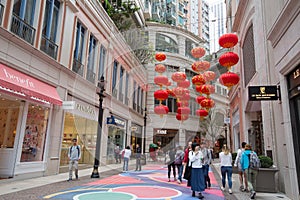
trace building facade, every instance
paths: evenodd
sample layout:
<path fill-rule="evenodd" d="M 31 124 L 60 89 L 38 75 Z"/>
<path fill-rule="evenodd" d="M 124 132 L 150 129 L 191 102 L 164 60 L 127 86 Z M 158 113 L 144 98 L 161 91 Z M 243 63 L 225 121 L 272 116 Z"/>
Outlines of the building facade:
<path fill-rule="evenodd" d="M 300 179 L 299 156 L 299 97 L 299 62 L 300 52 L 299 41 L 300 35 L 298 30 L 300 27 L 300 2 L 296 0 L 284 1 L 285 0 L 271 1 L 265 1 L 247 0 L 245 1 L 226 1 L 231 12 L 228 16 L 228 26 L 232 25 L 232 31 L 237 33 L 239 37 L 239 43 L 236 49 L 240 57 L 240 61 L 236 67 L 240 73 L 241 80 L 239 85 L 230 95 L 231 99 L 231 117 L 234 124 L 231 124 L 234 131 L 232 137 L 234 138 L 233 149 L 237 149 L 240 142 L 245 141 L 251 144 L 256 151 L 260 154 L 266 155 L 272 158 L 277 169 L 279 169 L 276 183 L 279 191 L 284 192 L 290 199 L 299 199 L 299 183 Z M 277 93 L 281 97 L 277 100 L 259 101 L 250 101 L 248 90 L 250 86 L 274 86 L 278 88 Z"/>
<path fill-rule="evenodd" d="M 91 166 L 94 161 L 98 124 L 99 107 L 98 84 L 102 75 L 105 80 L 105 88 L 103 106 L 103 117 L 100 158 L 102 164 L 114 163 L 113 147 L 118 144 L 123 148 L 128 145 L 139 143 L 143 146 L 144 113 L 146 94 L 144 84 L 147 80 L 147 71 L 135 56 L 114 24 L 98 1 L 89 0 L 73 1 L 46 0 L 38 1 L 27 1 L 1 1 L 0 42 L 1 54 L 0 59 L 1 75 L 0 90 L 1 100 L 0 105 L 1 111 L 0 160 L 0 177 L 26 177 L 39 176 L 58 173 L 60 168 L 67 164 L 67 154 L 72 138 L 77 138 L 82 150 L 81 164 Z"/>

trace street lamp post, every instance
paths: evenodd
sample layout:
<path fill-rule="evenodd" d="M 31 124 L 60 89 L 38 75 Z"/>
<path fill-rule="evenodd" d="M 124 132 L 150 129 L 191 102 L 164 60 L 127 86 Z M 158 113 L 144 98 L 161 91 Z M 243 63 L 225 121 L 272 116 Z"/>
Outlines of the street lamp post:
<path fill-rule="evenodd" d="M 225 143 L 227 147 L 227 124 L 224 124 L 225 138 Z"/>
<path fill-rule="evenodd" d="M 104 97 L 105 97 L 104 93 L 105 89 L 105 83 L 104 78 L 102 75 L 98 84 L 98 88 L 100 88 L 100 92 L 96 91 L 99 96 L 99 107 L 98 120 L 97 137 L 95 154 L 94 167 L 91 177 L 92 178 L 100 178 L 100 176 L 98 170 L 99 165 L 100 161 L 100 157 L 101 141 L 102 132 L 103 114 L 103 105 L 102 107 Z"/>

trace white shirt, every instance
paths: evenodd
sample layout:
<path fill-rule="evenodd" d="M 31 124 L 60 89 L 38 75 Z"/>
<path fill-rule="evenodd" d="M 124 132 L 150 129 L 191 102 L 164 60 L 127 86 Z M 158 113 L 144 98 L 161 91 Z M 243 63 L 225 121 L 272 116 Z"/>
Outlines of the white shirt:
<path fill-rule="evenodd" d="M 232 157 L 231 153 L 228 153 L 226 156 L 224 152 L 220 152 L 219 155 L 219 157 L 221 162 L 221 166 L 232 166 Z"/>
<path fill-rule="evenodd" d="M 191 165 L 192 163 L 192 168 L 202 168 L 203 162 L 203 155 L 201 151 L 198 151 L 198 152 L 197 156 L 196 153 L 192 151 L 190 151 L 189 154 L 189 158 Z"/>
<path fill-rule="evenodd" d="M 131 150 L 129 149 L 125 149 L 124 152 L 124 158 L 130 158 L 131 154 Z"/>

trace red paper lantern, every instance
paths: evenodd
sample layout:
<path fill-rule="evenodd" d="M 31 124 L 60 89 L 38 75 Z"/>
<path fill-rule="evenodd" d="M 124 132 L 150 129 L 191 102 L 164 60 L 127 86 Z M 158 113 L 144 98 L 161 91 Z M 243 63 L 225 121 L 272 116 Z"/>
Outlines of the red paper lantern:
<path fill-rule="evenodd" d="M 189 93 L 185 93 L 181 98 L 180 100 L 183 101 L 189 101 L 190 99 L 190 94 Z"/>
<path fill-rule="evenodd" d="M 201 102 L 205 99 L 207 98 L 203 96 L 199 96 L 196 98 L 196 102 L 201 105 Z"/>
<path fill-rule="evenodd" d="M 232 52 L 227 52 L 220 56 L 219 61 L 220 64 L 225 67 L 229 68 L 234 65 L 238 63 L 239 59 L 239 57 L 236 53 Z"/>
<path fill-rule="evenodd" d="M 183 114 L 188 115 L 190 112 L 190 108 L 188 107 L 178 107 L 177 112 L 179 114 Z"/>
<path fill-rule="evenodd" d="M 189 102 L 187 101 L 179 101 L 181 102 L 177 102 L 177 107 L 185 107 L 189 106 Z"/>
<path fill-rule="evenodd" d="M 213 107 L 214 107 L 215 104 L 213 100 L 209 98 L 204 99 L 202 102 L 201 100 L 201 105 L 202 107 L 207 109 L 208 110 Z"/>
<path fill-rule="evenodd" d="M 219 78 L 219 82 L 223 85 L 229 88 L 229 90 L 232 86 L 237 85 L 240 79 L 240 78 L 237 74 L 230 72 L 229 72 L 222 74 Z"/>
<path fill-rule="evenodd" d="M 165 66 L 161 64 L 157 64 L 155 67 L 155 71 L 159 73 L 162 73 L 166 71 L 166 67 Z"/>
<path fill-rule="evenodd" d="M 180 87 L 177 87 L 173 88 L 173 91 L 175 95 L 177 98 L 181 98 L 182 96 L 186 94 L 185 88 Z"/>
<path fill-rule="evenodd" d="M 214 80 L 216 76 L 215 72 L 211 71 L 205 71 L 203 74 L 204 77 L 207 83 L 208 82 Z"/>
<path fill-rule="evenodd" d="M 210 63 L 207 61 L 197 61 L 192 64 L 192 69 L 197 72 L 199 73 L 199 72 L 208 70 L 210 67 Z"/>
<path fill-rule="evenodd" d="M 207 82 L 206 81 L 203 75 L 200 74 L 195 76 L 192 78 L 192 83 L 197 86 L 197 85 L 200 86 L 198 85 L 203 85 Z"/>
<path fill-rule="evenodd" d="M 230 48 L 234 47 L 237 43 L 238 42 L 238 38 L 236 34 L 232 33 L 227 33 L 223 35 L 219 38 L 219 45 L 222 47 L 226 48 Z"/>
<path fill-rule="evenodd" d="M 154 82 L 155 84 L 160 86 L 165 85 L 167 85 L 169 81 L 167 76 L 164 76 L 161 75 L 154 77 Z"/>
<path fill-rule="evenodd" d="M 183 72 L 177 72 L 173 73 L 171 78 L 172 78 L 173 81 L 178 83 L 183 81 L 186 80 L 186 74 Z"/>
<path fill-rule="evenodd" d="M 175 97 L 176 96 L 172 89 L 171 90 L 169 89 L 165 90 L 167 91 L 169 96 L 171 96 Z"/>
<path fill-rule="evenodd" d="M 179 82 L 178 82 L 177 86 L 180 87 L 186 88 L 190 87 L 190 81 L 186 79 L 186 80 Z"/>
<path fill-rule="evenodd" d="M 154 112 L 162 117 L 163 115 L 168 113 L 169 111 L 168 107 L 164 105 L 158 105 L 160 106 L 156 106 L 154 109 Z"/>
<path fill-rule="evenodd" d="M 204 117 L 208 116 L 208 111 L 204 109 L 199 109 L 196 111 L 196 115 L 200 116 L 200 118 L 202 121 Z"/>
<path fill-rule="evenodd" d="M 155 54 L 155 59 L 160 62 L 165 60 L 166 58 L 166 57 L 165 53 L 159 52 Z"/>
<path fill-rule="evenodd" d="M 167 91 L 163 90 L 158 90 L 154 92 L 154 98 L 158 100 L 162 101 L 168 98 L 168 94 L 169 95 Z"/>
<path fill-rule="evenodd" d="M 176 117 L 177 120 L 182 121 L 187 120 L 189 116 L 187 115 L 185 115 L 177 114 Z"/>
<path fill-rule="evenodd" d="M 200 58 L 204 56 L 206 51 L 205 50 L 204 48 L 200 47 L 196 47 L 192 49 L 191 52 L 192 56 L 195 58 Z"/>

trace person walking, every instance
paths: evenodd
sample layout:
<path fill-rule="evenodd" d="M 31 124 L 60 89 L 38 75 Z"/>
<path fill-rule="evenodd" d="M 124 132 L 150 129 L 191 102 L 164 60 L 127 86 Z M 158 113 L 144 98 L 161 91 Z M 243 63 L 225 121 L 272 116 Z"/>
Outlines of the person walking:
<path fill-rule="evenodd" d="M 77 145 L 77 140 L 75 137 L 73 140 L 72 138 L 73 145 L 69 148 L 68 152 L 69 164 L 69 177 L 68 181 L 70 181 L 72 180 L 73 168 L 74 166 L 75 172 L 75 176 L 77 180 L 78 178 L 78 161 L 80 160 L 81 156 L 81 150 L 79 145 Z"/>
<path fill-rule="evenodd" d="M 130 146 L 125 146 L 127 147 L 123 150 L 124 154 L 124 159 L 123 168 L 123 172 L 127 172 L 128 170 L 128 165 L 131 154 L 131 151 Z"/>
<path fill-rule="evenodd" d="M 138 143 L 137 145 L 136 143 L 136 155 L 135 153 L 136 161 L 136 170 L 134 171 L 141 171 L 141 148 Z"/>
<path fill-rule="evenodd" d="M 212 158 L 211 156 L 211 152 L 206 147 L 206 143 L 204 142 L 202 142 L 200 146 L 201 147 L 201 151 L 203 155 L 203 163 L 205 184 L 205 188 L 210 188 L 211 186 L 211 184 L 209 174 L 209 166 L 211 163 Z"/>
<path fill-rule="evenodd" d="M 245 172 L 246 176 L 247 176 L 248 186 L 250 193 L 250 197 L 251 199 L 255 199 L 256 195 L 256 179 L 260 163 L 257 155 L 256 152 L 252 151 L 250 143 L 245 145 L 245 150 L 242 154 L 241 160 L 241 164 L 243 172 Z"/>
<path fill-rule="evenodd" d="M 243 151 L 244 153 L 246 142 L 242 142 L 241 147 L 242 148 L 238 149 L 236 158 L 234 164 L 234 166 L 238 168 L 239 179 L 240 183 L 240 189 L 241 191 L 245 191 L 249 190 L 246 188 L 248 188 L 247 177 L 245 171 L 243 172 L 240 160 L 241 160 L 242 155 Z"/>
<path fill-rule="evenodd" d="M 229 188 L 228 192 L 230 193 L 228 194 L 232 194 L 232 156 L 227 145 L 224 145 L 222 149 L 222 152 L 219 153 L 219 158 L 221 163 L 221 167 L 222 185 L 221 190 L 223 191 L 225 190 L 226 180 L 226 174 L 227 176 L 228 184 Z"/>
<path fill-rule="evenodd" d="M 203 161 L 203 155 L 200 149 L 199 144 L 195 143 L 192 144 L 192 150 L 194 151 L 190 151 L 189 155 L 190 165 L 192 166 L 191 179 L 191 184 L 192 196 L 195 197 L 195 192 L 199 192 L 199 199 L 203 199 L 204 197 L 202 194 L 202 193 L 205 189 L 205 185 Z"/>
<path fill-rule="evenodd" d="M 178 176 L 177 180 L 178 184 L 181 184 L 182 182 L 182 177 L 183 167 L 184 151 L 183 151 L 181 146 L 178 146 L 176 151 L 174 165 L 175 163 L 176 169 L 177 167 Z"/>
<path fill-rule="evenodd" d="M 191 185 L 190 180 L 191 176 L 191 172 L 192 168 L 190 165 L 189 158 L 189 152 L 192 151 L 192 142 L 188 142 L 187 148 L 185 149 L 183 163 L 183 178 L 187 180 L 187 186 L 190 187 Z"/>
<path fill-rule="evenodd" d="M 116 163 L 121 163 L 121 161 L 120 148 L 119 144 L 116 144 L 115 149 L 114 147 L 114 151 Z"/>
<path fill-rule="evenodd" d="M 176 153 L 175 148 L 171 148 L 167 153 L 168 153 L 169 159 L 166 163 L 168 167 L 168 182 L 172 181 L 171 180 L 170 178 L 171 172 L 171 167 L 173 170 L 174 181 L 176 181 L 176 177 L 175 162 L 174 164 L 175 160 L 175 157 Z"/>

